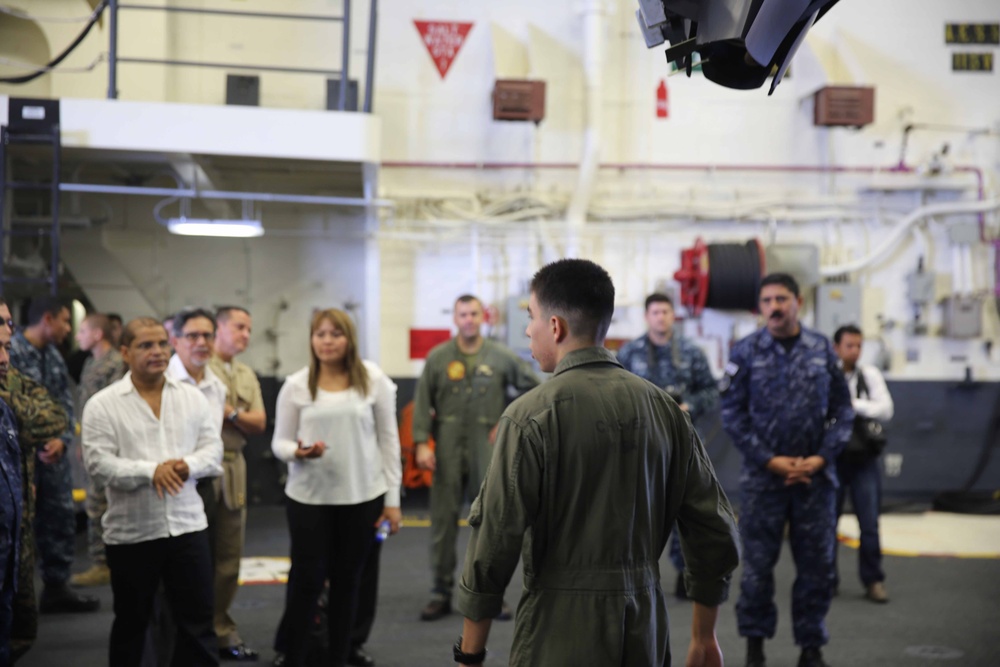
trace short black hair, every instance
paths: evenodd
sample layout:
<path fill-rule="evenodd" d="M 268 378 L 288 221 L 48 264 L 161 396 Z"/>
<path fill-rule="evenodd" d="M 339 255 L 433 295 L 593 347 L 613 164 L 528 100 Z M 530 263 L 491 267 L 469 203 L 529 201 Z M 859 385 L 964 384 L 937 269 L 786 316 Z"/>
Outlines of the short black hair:
<path fill-rule="evenodd" d="M 654 303 L 666 303 L 672 307 L 673 307 L 673 303 L 669 296 L 663 293 L 655 292 L 647 297 L 645 301 L 645 308 L 648 312 L 649 307 Z"/>
<path fill-rule="evenodd" d="M 772 285 L 780 285 L 786 288 L 796 297 L 800 297 L 800 287 L 796 281 L 789 273 L 770 273 L 762 279 L 760 283 L 761 292 L 765 286 Z"/>
<path fill-rule="evenodd" d="M 172 319 L 171 326 L 174 336 L 180 336 L 183 328 L 187 321 L 196 318 L 206 318 L 211 322 L 213 333 L 216 331 L 216 318 L 211 312 L 202 308 L 193 307 L 183 309 L 174 315 Z"/>
<path fill-rule="evenodd" d="M 44 315 L 49 314 L 56 318 L 64 308 L 72 313 L 70 301 L 64 298 L 48 296 L 39 296 L 31 299 L 28 310 L 27 318 L 29 327 L 37 324 L 43 319 Z"/>
<path fill-rule="evenodd" d="M 544 266 L 532 278 L 530 288 L 543 312 L 561 315 L 566 319 L 571 336 L 578 338 L 591 338 L 595 341 L 603 341 L 611 322 L 614 311 L 615 290 L 611 278 L 605 269 L 592 261 L 581 259 L 562 259 Z"/>
<path fill-rule="evenodd" d="M 121 315 L 117 313 L 107 313 L 106 316 L 111 322 L 117 322 L 120 326 L 124 323 Z"/>
<path fill-rule="evenodd" d="M 131 320 L 124 326 L 120 346 L 129 348 L 136 337 L 139 330 L 143 328 L 152 327 L 160 327 L 165 329 L 162 323 L 154 318 L 148 317 L 141 317 Z"/>
<path fill-rule="evenodd" d="M 848 324 L 837 329 L 833 337 L 834 343 L 839 345 L 843 336 L 847 334 L 863 336 L 863 334 L 859 327 L 853 324 Z"/>
<path fill-rule="evenodd" d="M 215 314 L 215 321 L 220 322 L 224 322 L 229 319 L 233 311 L 236 311 L 244 313 L 248 316 L 250 316 L 250 312 L 241 306 L 229 305 L 217 307 Z"/>

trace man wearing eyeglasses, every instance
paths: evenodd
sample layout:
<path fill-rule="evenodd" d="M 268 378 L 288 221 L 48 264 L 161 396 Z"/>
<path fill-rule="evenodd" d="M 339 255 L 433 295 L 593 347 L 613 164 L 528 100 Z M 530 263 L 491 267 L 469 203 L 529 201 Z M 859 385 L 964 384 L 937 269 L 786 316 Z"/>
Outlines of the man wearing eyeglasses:
<path fill-rule="evenodd" d="M 76 425 L 67 365 L 58 349 L 72 329 L 68 302 L 52 297 L 32 298 L 28 312 L 28 327 L 14 334 L 11 343 L 11 365 L 23 374 L 44 386 L 52 399 L 60 404 L 68 419 L 68 426 L 59 438 L 52 439 L 38 451 L 40 463 L 35 472 L 36 498 L 35 534 L 44 585 L 39 605 L 41 613 L 93 612 L 99 608 L 99 599 L 75 593 L 68 585 L 75 548 L 75 512 L 72 495 L 72 484 L 69 460 L 65 453 L 75 436 Z"/>
<path fill-rule="evenodd" d="M 67 429 L 67 418 L 64 410 L 52 399 L 44 386 L 26 377 L 12 367 L 8 367 L 6 376 L 0 379 L 0 397 L 14 412 L 21 450 L 22 514 L 20 533 L 20 550 L 17 591 L 13 602 L 11 636 L 11 660 L 15 661 L 29 650 L 37 637 L 38 619 L 38 605 L 34 589 L 35 555 L 35 539 L 33 525 L 35 510 L 35 495 L 33 491 L 37 454 L 43 451 L 47 443 L 58 438 Z M 14 324 L 7 304 L 0 298 L 0 338 L 9 341 L 14 332 Z"/>

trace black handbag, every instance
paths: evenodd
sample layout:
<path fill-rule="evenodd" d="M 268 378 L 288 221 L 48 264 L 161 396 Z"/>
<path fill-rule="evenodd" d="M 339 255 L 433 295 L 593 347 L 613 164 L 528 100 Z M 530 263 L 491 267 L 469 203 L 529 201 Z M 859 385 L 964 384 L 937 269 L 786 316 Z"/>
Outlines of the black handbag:
<path fill-rule="evenodd" d="M 876 419 L 856 415 L 854 422 L 851 437 L 840 458 L 848 463 L 860 464 L 874 459 L 881 455 L 887 443 L 887 439 L 881 423 Z M 857 397 L 861 398 L 863 394 L 870 399 L 870 393 L 860 368 L 858 368 Z"/>

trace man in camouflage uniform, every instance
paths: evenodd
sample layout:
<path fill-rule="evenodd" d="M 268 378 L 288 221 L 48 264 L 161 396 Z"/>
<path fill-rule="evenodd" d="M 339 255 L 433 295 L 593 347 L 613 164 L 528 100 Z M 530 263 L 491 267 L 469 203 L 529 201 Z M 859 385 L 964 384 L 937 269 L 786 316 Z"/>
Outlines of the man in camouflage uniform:
<path fill-rule="evenodd" d="M 463 295 L 454 304 L 454 321 L 458 329 L 458 337 L 432 348 L 416 388 L 413 423 L 416 462 L 419 467 L 435 471 L 430 496 L 431 524 L 431 557 L 434 582 L 431 600 L 420 613 L 423 620 L 436 620 L 450 613 L 456 556 L 457 523 L 466 491 L 478 492 L 492 455 L 492 444 L 500 416 L 508 402 L 508 387 L 522 393 L 538 385 L 539 381 L 526 362 L 506 347 L 483 338 L 480 331 L 484 316 L 482 303 L 475 296 Z M 428 445 L 430 435 L 435 439 L 436 450 L 432 451 Z M 499 618 L 510 619 L 509 609 L 504 609 Z"/>
<path fill-rule="evenodd" d="M 81 595 L 68 588 L 70 569 L 74 555 L 75 521 L 69 461 L 65 454 L 74 436 L 75 426 L 67 366 L 55 345 L 61 344 L 71 330 L 69 305 L 56 299 L 46 297 L 33 299 L 29 307 L 27 328 L 16 333 L 12 339 L 11 364 L 23 374 L 42 384 L 67 414 L 68 426 L 60 438 L 51 440 L 43 446 L 38 455 L 42 465 L 35 468 L 35 481 L 37 498 L 35 532 L 42 568 L 43 590 L 39 606 L 41 613 L 93 612 L 99 608 L 99 599 Z"/>
<path fill-rule="evenodd" d="M 76 338 L 80 349 L 91 354 L 84 363 L 79 387 L 78 402 L 81 413 L 88 400 L 99 391 L 121 378 L 125 372 L 125 366 L 120 353 L 112 344 L 114 334 L 110 320 L 106 315 L 95 313 L 87 316 L 81 324 Z M 107 509 L 106 489 L 90 480 L 86 501 L 86 510 L 88 517 L 88 547 L 92 563 L 90 569 L 71 576 L 70 583 L 75 586 L 96 586 L 110 584 L 110 573 L 107 564 L 101 521 Z"/>
<path fill-rule="evenodd" d="M 802 650 L 798 667 L 826 667 L 820 648 L 829 641 L 825 620 L 831 601 L 834 563 L 837 479 L 835 462 L 850 436 L 854 417 L 848 387 L 829 339 L 800 325 L 797 315 L 802 302 L 797 283 L 790 275 L 778 273 L 763 278 L 758 305 L 766 327 L 739 341 L 732 349 L 722 383 L 722 422 L 744 459 L 741 472 L 742 506 L 740 522 L 744 556 L 740 598 L 736 607 L 739 635 L 748 638 L 747 667 L 765 667 L 763 640 L 774 636 L 777 622 L 773 570 L 780 554 L 786 522 L 797 573 L 792 596 L 793 636 Z"/>
<path fill-rule="evenodd" d="M 675 312 L 670 298 L 663 293 L 653 293 L 645 300 L 645 317 L 648 329 L 647 334 L 622 346 L 618 353 L 618 360 L 624 368 L 651 382 L 671 395 L 683 410 L 689 413 L 693 424 L 717 405 L 718 391 L 705 354 L 699 347 L 675 331 Z M 679 540 L 675 534 L 669 545 L 670 558 L 678 572 L 674 594 L 683 600 L 687 597 L 683 579 L 684 562 Z"/>
<path fill-rule="evenodd" d="M 11 665 L 11 634 L 15 594 L 19 584 L 19 561 L 25 482 L 22 476 L 22 468 L 15 421 L 12 411 L 5 402 L 0 401 L 0 665 Z M 4 324 L 0 326 L 0 383 L 6 380 L 9 364 L 10 329 Z"/>
<path fill-rule="evenodd" d="M 64 410 L 53 401 L 44 387 L 9 366 L 7 372 L 0 382 L 0 399 L 9 406 L 14 414 L 20 448 L 20 459 L 23 501 L 20 534 L 21 545 L 18 570 L 18 587 L 13 603 L 11 638 L 12 660 L 16 660 L 29 650 L 37 636 L 38 612 L 34 586 L 35 556 L 35 543 L 33 525 L 35 510 L 35 495 L 32 489 L 36 465 L 36 457 L 50 441 L 59 437 L 67 429 L 67 420 Z M 8 305 L 0 299 L 0 339 L 10 341 L 14 328 Z"/>

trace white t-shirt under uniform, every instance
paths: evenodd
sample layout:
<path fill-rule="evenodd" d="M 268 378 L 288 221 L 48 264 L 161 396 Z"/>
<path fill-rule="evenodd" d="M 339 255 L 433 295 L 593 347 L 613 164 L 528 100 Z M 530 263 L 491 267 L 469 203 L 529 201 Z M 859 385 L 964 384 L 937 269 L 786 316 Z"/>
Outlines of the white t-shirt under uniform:
<path fill-rule="evenodd" d="M 309 367 L 288 376 L 278 395 L 272 450 L 277 458 L 290 464 L 285 490 L 288 497 L 300 503 L 314 505 L 351 505 L 363 503 L 385 494 L 385 507 L 399 507 L 402 472 L 396 412 L 396 386 L 378 366 L 365 360 L 370 385 L 367 397 L 354 388 L 336 392 L 319 389 L 313 401 L 308 386 Z M 307 447 L 322 441 L 327 448 L 321 457 L 312 459 L 295 459 L 299 440 Z"/>

